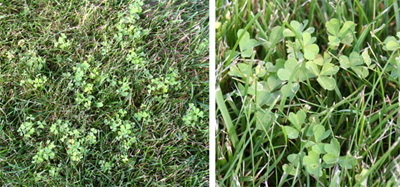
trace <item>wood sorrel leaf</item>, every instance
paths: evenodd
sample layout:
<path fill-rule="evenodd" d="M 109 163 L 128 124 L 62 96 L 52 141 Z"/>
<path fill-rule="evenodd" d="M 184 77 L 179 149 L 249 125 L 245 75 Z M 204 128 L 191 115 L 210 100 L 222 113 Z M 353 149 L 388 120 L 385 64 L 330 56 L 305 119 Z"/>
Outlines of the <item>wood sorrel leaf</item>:
<path fill-rule="evenodd" d="M 387 37 L 384 41 L 384 45 L 385 44 L 383 48 L 383 49 L 388 51 L 392 51 L 396 50 L 400 47 L 396 38 L 392 36 Z"/>
<path fill-rule="evenodd" d="M 339 62 L 342 68 L 346 69 L 351 68 L 359 77 L 364 78 L 368 76 L 369 72 L 367 67 L 363 66 L 364 62 L 364 58 L 358 54 L 359 53 L 353 51 L 350 55 L 350 58 L 347 58 L 349 57 L 343 55 L 339 57 Z M 369 58 L 369 62 L 370 64 L 370 60 Z M 365 57 L 365 54 L 364 55 Z M 368 61 L 368 58 L 367 59 Z"/>
<path fill-rule="evenodd" d="M 369 67 L 371 63 L 371 59 L 368 53 L 368 47 L 367 50 L 366 48 L 362 54 L 363 59 L 365 64 Z"/>
<path fill-rule="evenodd" d="M 327 153 L 329 154 L 325 154 L 323 157 L 323 161 L 327 164 L 336 164 L 339 160 L 339 156 L 331 154 L 332 153 Z"/>
<path fill-rule="evenodd" d="M 288 138 L 291 139 L 297 139 L 299 135 L 299 131 L 296 129 L 292 127 L 288 126 L 283 126 L 284 129 L 287 134 Z"/>
<path fill-rule="evenodd" d="M 289 120 L 293 126 L 295 126 L 298 131 L 300 131 L 301 127 L 304 122 L 306 118 L 306 114 L 303 110 L 299 110 L 295 115 L 293 112 L 290 112 L 289 116 Z"/>
<path fill-rule="evenodd" d="M 256 112 L 256 128 L 259 130 L 264 130 L 269 129 L 269 126 L 272 122 L 272 113 L 268 111 L 262 110 Z"/>
<path fill-rule="evenodd" d="M 313 129 L 313 133 L 315 140 L 317 143 L 322 141 L 320 140 L 323 140 L 323 137 L 325 130 L 324 126 L 320 125 L 322 124 L 318 124 L 314 126 Z"/>
<path fill-rule="evenodd" d="M 280 80 L 285 81 L 285 80 L 289 80 L 292 74 L 292 71 L 287 69 L 281 68 L 283 69 L 279 69 L 277 73 L 278 76 Z"/>
<path fill-rule="evenodd" d="M 298 165 L 300 160 L 301 160 L 302 157 L 304 157 L 304 152 L 300 152 L 299 154 L 292 154 L 288 155 L 287 159 L 288 159 L 289 162 L 295 165 Z"/>
<path fill-rule="evenodd" d="M 338 162 L 339 162 L 339 164 L 342 168 L 347 169 L 352 169 L 355 164 L 356 166 L 356 158 L 350 155 L 345 155 L 347 156 L 341 156 Z"/>
<path fill-rule="evenodd" d="M 340 24 L 338 19 L 334 18 L 330 20 L 326 23 L 326 27 L 329 34 L 336 36 L 338 35 L 340 28 Z"/>
<path fill-rule="evenodd" d="M 323 143 L 318 143 L 312 146 L 312 150 L 320 154 L 325 154 L 326 152 L 324 148 L 324 146 L 327 144 Z"/>
<path fill-rule="evenodd" d="M 339 70 L 339 67 L 336 66 L 331 63 L 324 63 L 324 64 L 320 73 L 320 75 L 332 75 L 336 74 Z"/>
<path fill-rule="evenodd" d="M 353 41 L 353 33 L 355 29 L 356 24 L 354 22 L 350 21 L 346 21 L 340 29 L 340 22 L 338 19 L 334 18 L 328 22 L 327 21 L 326 26 L 329 36 L 328 35 L 329 44 L 333 49 L 337 49 L 339 45 L 339 43 L 342 43 L 346 45 L 351 45 Z"/>
<path fill-rule="evenodd" d="M 320 71 L 318 66 L 315 61 L 308 61 L 306 64 L 306 68 L 313 74 L 316 76 L 319 76 L 320 75 Z"/>
<path fill-rule="evenodd" d="M 351 67 L 350 61 L 348 57 L 344 55 L 343 55 L 339 57 L 339 61 L 340 65 L 343 69 L 347 69 Z"/>
<path fill-rule="evenodd" d="M 326 152 L 331 154 L 334 155 L 339 156 L 340 154 L 340 144 L 336 138 L 332 138 L 334 139 L 331 139 L 330 144 L 326 144 L 324 148 Z"/>
<path fill-rule="evenodd" d="M 297 170 L 295 166 L 291 164 L 284 164 L 282 167 L 282 168 L 284 171 L 286 173 L 290 175 L 294 175 L 292 176 L 296 175 L 296 170 Z"/>
<path fill-rule="evenodd" d="M 237 34 L 238 39 L 242 34 L 244 31 L 244 34 L 240 41 L 239 40 L 239 45 L 242 57 L 244 58 L 251 57 L 253 50 L 253 46 L 254 48 L 257 44 L 257 41 L 254 39 L 250 39 L 250 34 L 246 31 L 244 29 L 240 29 Z"/>
<path fill-rule="evenodd" d="M 309 44 L 305 46 L 304 51 L 304 58 L 308 60 L 314 60 L 316 56 L 319 52 L 319 48 L 318 45 L 314 44 Z"/>
<path fill-rule="evenodd" d="M 307 157 L 306 155 L 303 159 L 303 165 L 307 166 L 306 167 L 306 171 L 311 174 L 317 177 L 318 177 L 322 176 L 321 165 L 319 161 L 319 155 L 317 152 L 313 151 L 309 151 Z"/>
<path fill-rule="evenodd" d="M 366 78 L 368 76 L 369 72 L 368 68 L 364 66 L 354 66 L 356 67 L 352 67 L 352 69 L 358 76 L 362 78 Z"/>
<path fill-rule="evenodd" d="M 325 89 L 328 90 L 334 90 L 336 86 L 336 82 L 334 78 L 326 76 L 321 76 L 317 78 L 318 83 Z"/>
<path fill-rule="evenodd" d="M 278 76 L 280 80 L 284 81 L 285 80 L 289 80 L 293 73 L 294 73 L 295 69 L 298 64 L 299 63 L 295 60 L 297 59 L 290 58 L 285 62 L 284 67 L 284 68 L 279 69 L 277 73 Z"/>

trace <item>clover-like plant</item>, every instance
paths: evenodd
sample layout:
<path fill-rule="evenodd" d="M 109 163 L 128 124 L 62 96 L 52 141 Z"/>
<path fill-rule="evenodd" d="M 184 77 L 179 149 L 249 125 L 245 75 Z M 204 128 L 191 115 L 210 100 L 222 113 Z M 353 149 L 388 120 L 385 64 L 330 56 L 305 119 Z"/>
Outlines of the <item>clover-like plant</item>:
<path fill-rule="evenodd" d="M 299 110 L 296 114 L 292 112 L 289 113 L 289 117 L 288 119 L 292 125 L 293 126 L 283 126 L 287 135 L 289 139 L 297 139 L 299 136 L 300 131 L 301 133 L 303 123 L 304 123 L 306 118 L 306 114 L 304 110 Z"/>
<path fill-rule="evenodd" d="M 393 36 L 389 36 L 384 40 L 384 44 L 383 49 L 387 51 L 395 51 L 399 49 L 400 49 L 400 32 L 397 32 L 396 37 L 397 35 L 397 38 Z"/>
<path fill-rule="evenodd" d="M 368 66 L 370 64 L 370 61 L 368 61 L 369 56 L 365 55 L 365 53 L 363 53 L 362 57 L 360 54 L 354 51 L 350 53 L 349 57 L 342 55 L 339 57 L 339 61 L 340 65 L 343 69 L 349 69 L 351 68 L 358 76 L 362 78 L 366 78 L 367 77 L 369 73 Z M 364 59 L 368 60 L 365 62 Z M 364 66 L 365 63 L 367 66 Z"/>
<path fill-rule="evenodd" d="M 315 44 L 316 40 L 316 38 L 311 36 L 311 34 L 316 30 L 312 27 L 311 27 L 305 30 L 305 25 L 307 25 L 308 21 L 306 20 L 302 23 L 294 20 L 290 22 L 290 28 L 284 29 L 283 36 L 287 38 L 295 37 L 295 41 L 286 41 L 287 50 L 289 54 L 288 53 L 288 58 L 293 58 L 302 59 L 304 58 L 308 60 L 313 60 L 318 53 L 319 53 L 319 49 L 318 45 Z M 303 53 L 301 52 L 303 49 Z"/>
<path fill-rule="evenodd" d="M 40 144 L 40 146 L 37 153 L 36 154 L 33 158 L 32 164 L 33 163 L 39 164 L 46 160 L 47 161 L 49 161 L 55 157 L 55 152 L 54 154 L 53 150 L 55 147 L 54 142 L 50 142 L 50 140 L 47 140 L 46 144 L 48 145 L 45 147 L 42 146 L 42 142 L 38 143 Z"/>
<path fill-rule="evenodd" d="M 243 29 L 239 29 L 237 35 L 238 39 L 241 35 L 242 37 L 239 42 L 240 52 L 241 50 L 241 56 L 244 58 L 251 57 L 252 53 L 253 53 L 253 49 L 257 44 L 257 40 L 253 39 L 250 38 L 250 34 L 246 31 Z"/>
<path fill-rule="evenodd" d="M 351 21 L 347 21 L 342 25 L 341 25 L 339 20 L 335 18 L 326 23 L 326 28 L 328 32 L 328 34 L 329 46 L 333 49 L 337 49 L 340 44 L 341 43 L 345 45 L 349 46 L 352 44 L 353 40 L 353 32 L 354 34 L 356 24 L 355 23 Z"/>
<path fill-rule="evenodd" d="M 58 47 L 63 50 L 67 49 L 67 48 L 71 47 L 72 44 L 70 40 L 67 40 L 67 37 L 63 32 L 60 37 L 59 37 L 57 41 L 54 42 L 54 44 L 56 48 Z"/>
<path fill-rule="evenodd" d="M 318 56 L 315 60 L 307 62 L 306 67 L 310 72 L 314 74 L 317 78 L 318 83 L 325 89 L 328 90 L 332 90 L 336 88 L 336 82 L 334 78 L 332 76 L 336 74 L 339 70 L 339 67 L 331 63 L 332 58 L 328 55 L 330 54 L 324 53 L 324 57 L 320 56 Z"/>
<path fill-rule="evenodd" d="M 196 107 L 193 103 L 190 103 L 189 106 L 189 108 L 185 115 L 184 115 L 182 119 L 186 125 L 188 125 L 194 127 L 195 124 L 199 122 L 197 121 L 205 116 L 204 115 L 203 111 L 200 111 L 200 109 Z"/>

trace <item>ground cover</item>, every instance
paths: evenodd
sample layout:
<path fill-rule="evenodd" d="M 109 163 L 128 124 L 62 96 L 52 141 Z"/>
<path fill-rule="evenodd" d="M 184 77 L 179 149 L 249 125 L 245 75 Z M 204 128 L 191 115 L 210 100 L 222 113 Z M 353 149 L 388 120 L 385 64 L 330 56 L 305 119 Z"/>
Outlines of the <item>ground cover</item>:
<path fill-rule="evenodd" d="M 58 185 L 79 186 L 83 185 L 104 186 L 114 185 L 143 186 L 202 186 L 208 183 L 208 3 L 191 1 L 123 1 L 118 0 L 104 1 L 56 1 L 41 0 L 37 1 L 0 1 L 0 184 L 7 186 L 23 185 L 30 186 Z"/>
<path fill-rule="evenodd" d="M 217 85 L 216 94 L 217 109 L 216 162 L 216 174 L 219 186 L 398 186 L 400 173 L 400 140 L 399 95 L 400 15 L 398 2 L 388 0 L 366 1 L 280 1 L 256 1 L 238 0 L 228 1 L 216 0 Z"/>

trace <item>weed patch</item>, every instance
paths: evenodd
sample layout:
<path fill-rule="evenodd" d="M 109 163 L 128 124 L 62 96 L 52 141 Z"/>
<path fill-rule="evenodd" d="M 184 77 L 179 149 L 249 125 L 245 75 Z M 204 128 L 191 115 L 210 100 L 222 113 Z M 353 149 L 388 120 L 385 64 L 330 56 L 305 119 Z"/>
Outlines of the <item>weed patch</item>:
<path fill-rule="evenodd" d="M 399 185 L 397 177 L 388 171 L 399 165 L 394 160 L 400 153 L 400 137 L 398 111 L 399 98 L 398 53 L 400 48 L 398 34 L 400 21 L 397 3 L 390 4 L 386 1 L 362 2 L 337 1 L 328 3 L 324 1 L 267 2 L 236 1 L 217 1 L 216 39 L 218 48 L 217 59 L 218 67 L 216 99 L 218 108 L 217 115 L 218 120 L 216 174 L 220 186 L 360 186 Z"/>
<path fill-rule="evenodd" d="M 166 2 L 120 1 L 77 1 L 61 2 L 41 0 L 37 1 L 0 1 L 0 185 L 23 186 L 80 186 L 84 185 L 103 186 L 115 185 L 140 186 L 205 186 L 208 182 L 208 55 L 208 48 L 203 44 L 208 36 L 208 5 L 181 1 Z"/>

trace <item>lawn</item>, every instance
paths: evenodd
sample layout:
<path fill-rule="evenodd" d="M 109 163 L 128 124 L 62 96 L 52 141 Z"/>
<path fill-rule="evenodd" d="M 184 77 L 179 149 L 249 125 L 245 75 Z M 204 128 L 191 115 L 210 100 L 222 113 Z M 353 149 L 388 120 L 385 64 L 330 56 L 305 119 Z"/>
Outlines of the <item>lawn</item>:
<path fill-rule="evenodd" d="M 0 184 L 4 186 L 188 186 L 208 186 L 208 105 L 209 101 L 208 64 L 208 1 L 171 1 L 93 0 L 52 1 L 46 0 L 30 1 L 0 0 Z"/>
<path fill-rule="evenodd" d="M 400 11 L 398 1 L 389 0 L 361 1 L 340 0 L 336 1 L 290 1 L 278 0 L 272 1 L 216 0 L 216 44 L 217 48 L 216 67 L 217 76 L 216 101 L 217 105 L 216 164 L 216 176 L 218 186 L 400 186 L 400 96 Z"/>

